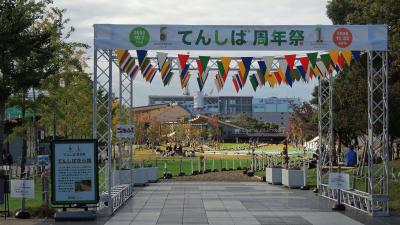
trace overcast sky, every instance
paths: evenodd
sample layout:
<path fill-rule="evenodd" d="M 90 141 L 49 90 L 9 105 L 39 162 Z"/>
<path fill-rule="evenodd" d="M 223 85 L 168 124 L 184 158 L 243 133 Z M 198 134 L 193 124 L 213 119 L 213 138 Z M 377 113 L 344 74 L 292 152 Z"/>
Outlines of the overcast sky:
<path fill-rule="evenodd" d="M 326 8 L 327 0 L 122 0 L 118 1 L 104 0 L 55 0 L 55 5 L 67 10 L 66 17 L 71 19 L 69 24 L 77 29 L 70 40 L 83 42 L 93 46 L 93 24 L 99 23 L 114 24 L 191 24 L 198 25 L 205 24 L 228 25 L 299 25 L 332 24 L 326 15 Z M 147 105 L 149 95 L 173 94 L 178 95 L 183 94 L 177 77 L 173 78 L 169 87 L 163 87 L 159 73 L 157 73 L 152 84 L 147 83 L 138 75 L 134 83 L 134 105 Z M 267 86 L 254 92 L 248 80 L 246 86 L 238 95 L 261 97 L 299 97 L 303 100 L 309 100 L 316 81 L 307 84 L 295 83 L 292 88 L 288 87 L 280 87 L 272 89 Z M 285 52 L 235 52 L 234 56 L 258 56 L 269 55 L 282 56 Z M 227 78 L 224 89 L 219 95 L 237 95 L 231 78 Z M 214 95 L 218 95 L 213 81 L 214 77 L 211 73 L 204 87 L 204 93 L 209 93 L 214 88 Z M 198 86 L 193 73 L 189 85 L 190 92 L 198 91 Z M 114 93 L 118 93 L 118 80 L 113 80 Z M 88 61 L 90 68 L 88 72 L 92 72 L 92 61 Z M 88 54 L 92 59 L 93 49 L 89 49 Z M 208 54 L 218 56 L 218 51 Z M 233 75 L 232 71 L 229 76 Z"/>

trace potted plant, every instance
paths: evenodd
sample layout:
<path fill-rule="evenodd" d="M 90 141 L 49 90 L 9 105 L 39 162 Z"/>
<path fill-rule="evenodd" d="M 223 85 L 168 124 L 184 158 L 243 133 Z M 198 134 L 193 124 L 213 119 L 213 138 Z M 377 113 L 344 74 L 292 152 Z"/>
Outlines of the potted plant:
<path fill-rule="evenodd" d="M 305 185 L 304 182 L 304 171 L 297 167 L 293 167 L 291 168 L 282 170 L 282 184 L 290 188 L 299 188 Z"/>
<path fill-rule="evenodd" d="M 132 176 L 133 184 L 136 186 L 144 186 L 148 182 L 147 177 L 147 175 L 146 168 L 142 167 L 139 167 L 139 165 L 135 165 L 135 167 L 136 168 L 132 169 Z"/>
<path fill-rule="evenodd" d="M 148 182 L 153 183 L 158 181 L 158 172 L 159 168 L 158 167 L 154 167 L 150 164 L 147 164 L 146 167 L 147 178 Z"/>
<path fill-rule="evenodd" d="M 273 184 L 282 184 L 282 168 L 280 166 L 276 166 L 274 167 L 269 167 L 265 168 L 265 172 L 266 182 Z"/>
<path fill-rule="evenodd" d="M 115 175 L 118 176 L 118 179 L 116 179 L 118 182 L 118 184 L 131 184 L 133 180 L 132 179 L 131 173 L 132 173 L 130 169 L 126 168 L 122 168 L 118 170 L 117 169 Z"/>

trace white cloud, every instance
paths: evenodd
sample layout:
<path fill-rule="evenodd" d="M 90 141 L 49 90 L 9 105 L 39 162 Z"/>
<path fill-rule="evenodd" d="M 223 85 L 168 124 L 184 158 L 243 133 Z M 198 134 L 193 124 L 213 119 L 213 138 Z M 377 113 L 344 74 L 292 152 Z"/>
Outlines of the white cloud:
<path fill-rule="evenodd" d="M 66 17 L 71 19 L 70 25 L 76 27 L 76 32 L 72 35 L 71 40 L 83 42 L 93 46 L 93 24 L 107 23 L 124 24 L 205 24 L 248 25 L 289 25 L 312 24 L 332 24 L 326 15 L 326 8 L 327 0 L 225 0 L 122 0 L 118 1 L 102 0 L 55 0 L 55 6 L 67 9 Z M 147 105 L 147 96 L 158 94 L 181 94 L 182 91 L 179 84 L 178 77 L 174 77 L 171 86 L 163 88 L 158 73 L 151 86 L 140 79 L 140 73 L 134 83 L 134 105 Z M 310 99 L 315 82 L 308 84 L 296 83 L 293 88 L 287 87 L 281 87 L 273 89 L 265 88 L 254 93 L 248 83 L 240 95 L 252 95 L 257 96 L 299 97 L 306 100 Z M 221 94 L 226 95 L 237 95 L 228 77 L 226 86 Z M 239 54 L 257 56 L 277 54 L 281 55 L 285 53 L 261 52 L 255 53 L 243 52 Z M 190 83 L 190 91 L 199 90 L 193 73 Z M 210 76 L 205 88 L 206 93 L 213 89 L 214 83 Z M 114 78 L 112 87 L 117 87 L 118 78 Z M 219 56 L 217 52 L 213 52 L 209 55 Z M 91 48 L 89 55 L 93 55 Z M 90 66 L 94 62 L 89 62 Z"/>

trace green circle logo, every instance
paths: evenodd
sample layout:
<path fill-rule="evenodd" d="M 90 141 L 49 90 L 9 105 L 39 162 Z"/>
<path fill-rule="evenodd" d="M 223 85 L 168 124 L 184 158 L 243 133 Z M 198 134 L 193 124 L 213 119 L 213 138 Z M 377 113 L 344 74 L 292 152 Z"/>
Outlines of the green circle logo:
<path fill-rule="evenodd" d="M 148 43 L 150 39 L 150 35 L 148 31 L 145 28 L 141 27 L 135 27 L 130 33 L 129 38 L 131 43 L 136 47 L 143 47 L 148 44 Z"/>

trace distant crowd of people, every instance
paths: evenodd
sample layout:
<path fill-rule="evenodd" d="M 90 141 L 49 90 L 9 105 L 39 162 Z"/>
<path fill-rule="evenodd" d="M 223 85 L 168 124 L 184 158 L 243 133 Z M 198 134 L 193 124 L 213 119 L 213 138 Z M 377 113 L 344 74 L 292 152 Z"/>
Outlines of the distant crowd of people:
<path fill-rule="evenodd" d="M 187 150 L 184 150 L 182 144 L 177 145 L 175 142 L 174 146 L 168 145 L 167 145 L 166 149 L 162 154 L 163 157 L 168 157 L 172 156 L 177 155 L 188 157 L 193 157 L 195 154 L 195 149 L 193 146 L 191 151 Z"/>

